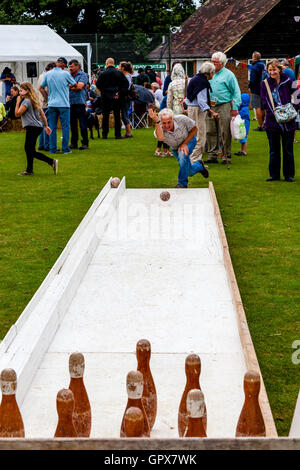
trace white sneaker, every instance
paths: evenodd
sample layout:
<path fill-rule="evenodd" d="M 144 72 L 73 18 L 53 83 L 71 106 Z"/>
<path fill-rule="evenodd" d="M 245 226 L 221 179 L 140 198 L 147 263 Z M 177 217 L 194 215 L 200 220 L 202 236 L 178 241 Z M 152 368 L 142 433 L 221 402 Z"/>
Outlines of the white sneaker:
<path fill-rule="evenodd" d="M 58 171 L 58 160 L 54 159 L 52 167 L 55 175 L 57 175 Z"/>

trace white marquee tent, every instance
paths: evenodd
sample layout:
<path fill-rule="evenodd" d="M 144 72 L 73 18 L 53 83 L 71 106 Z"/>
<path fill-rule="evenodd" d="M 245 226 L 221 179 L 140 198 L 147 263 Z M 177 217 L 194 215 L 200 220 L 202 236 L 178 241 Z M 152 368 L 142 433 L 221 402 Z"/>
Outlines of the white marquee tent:
<path fill-rule="evenodd" d="M 15 75 L 18 83 L 26 80 L 31 81 L 35 86 L 37 82 L 37 78 L 28 78 L 27 73 L 27 63 L 32 62 L 36 62 L 37 76 L 42 73 L 45 67 L 50 61 L 54 61 L 59 57 L 64 56 L 67 60 L 76 59 L 83 65 L 83 56 L 72 46 L 50 28 L 44 25 L 0 25 L 0 74 L 5 66 L 9 67 Z M 2 93 L 0 85 L 0 101 L 3 101 L 4 87 L 3 82 L 0 82 L 2 86 L 3 91 Z"/>

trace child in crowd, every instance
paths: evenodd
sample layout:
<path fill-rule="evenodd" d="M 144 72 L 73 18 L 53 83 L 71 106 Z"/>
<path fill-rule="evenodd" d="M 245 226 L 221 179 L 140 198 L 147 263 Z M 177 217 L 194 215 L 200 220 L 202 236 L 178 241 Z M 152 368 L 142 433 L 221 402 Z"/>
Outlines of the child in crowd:
<path fill-rule="evenodd" d="M 48 126 L 47 120 L 39 101 L 39 97 L 30 82 L 25 82 L 20 85 L 19 95 L 16 102 L 15 113 L 16 117 L 21 117 L 22 125 L 26 129 L 25 146 L 25 150 L 27 158 L 27 170 L 17 175 L 22 176 L 29 176 L 33 175 L 33 159 L 36 158 L 49 164 L 53 169 L 55 175 L 57 174 L 58 166 L 58 160 L 50 158 L 41 153 L 40 153 L 35 150 L 37 138 L 38 138 L 44 128 L 47 135 L 51 135 L 51 130 Z"/>
<path fill-rule="evenodd" d="M 173 156 L 172 152 L 170 150 L 168 145 L 161 141 L 157 141 L 157 146 L 154 155 L 156 156 L 165 157 L 169 156 Z M 163 147 L 163 152 L 161 148 L 161 147 Z"/>
<path fill-rule="evenodd" d="M 169 145 L 168 145 L 162 141 L 159 141 L 158 139 L 156 149 L 154 154 L 155 156 L 166 157 L 170 156 L 173 157 L 173 154 L 170 149 Z M 162 102 L 161 102 L 159 111 L 160 111 L 165 108 L 166 108 L 166 102 L 167 96 L 166 94 L 165 99 L 163 98 Z M 154 109 L 154 107 L 150 105 L 148 106 L 153 109 Z M 163 146 L 163 150 L 162 152 L 162 148 Z"/>
<path fill-rule="evenodd" d="M 241 145 L 241 149 L 240 151 L 235 153 L 235 155 L 242 156 L 246 156 L 247 154 L 247 137 L 249 132 L 250 126 L 250 118 L 249 111 L 250 97 L 247 93 L 243 93 L 241 96 L 242 101 L 238 111 L 240 116 L 244 120 L 246 129 L 246 136 L 244 139 L 240 140 Z"/>

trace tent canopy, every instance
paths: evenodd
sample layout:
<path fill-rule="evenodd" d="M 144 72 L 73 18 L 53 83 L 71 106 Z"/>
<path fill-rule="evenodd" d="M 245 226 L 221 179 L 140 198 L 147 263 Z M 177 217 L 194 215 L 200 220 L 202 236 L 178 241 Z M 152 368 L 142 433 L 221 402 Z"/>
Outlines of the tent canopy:
<path fill-rule="evenodd" d="M 0 25 L 0 62 L 41 61 L 54 61 L 59 57 L 65 57 L 67 60 L 76 59 L 82 63 L 84 58 L 80 53 L 50 28 L 45 25 Z"/>

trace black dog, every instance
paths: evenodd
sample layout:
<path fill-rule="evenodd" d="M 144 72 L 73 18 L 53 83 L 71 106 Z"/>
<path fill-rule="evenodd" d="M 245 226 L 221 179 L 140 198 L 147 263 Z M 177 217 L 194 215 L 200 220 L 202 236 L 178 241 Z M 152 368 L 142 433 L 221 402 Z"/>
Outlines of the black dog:
<path fill-rule="evenodd" d="M 101 96 L 96 96 L 98 97 L 92 100 L 91 101 L 92 109 L 92 113 L 88 113 L 87 122 L 88 120 L 88 128 L 90 131 L 90 138 L 93 139 L 93 128 L 94 126 L 97 131 L 98 135 L 98 138 L 100 138 L 99 125 L 98 115 L 102 114 L 102 103 Z"/>
<path fill-rule="evenodd" d="M 98 138 L 100 138 L 99 126 L 99 122 L 97 114 L 93 113 L 87 113 L 87 124 L 88 128 L 90 131 L 90 139 L 94 140 L 93 133 L 94 126 L 98 134 Z"/>

